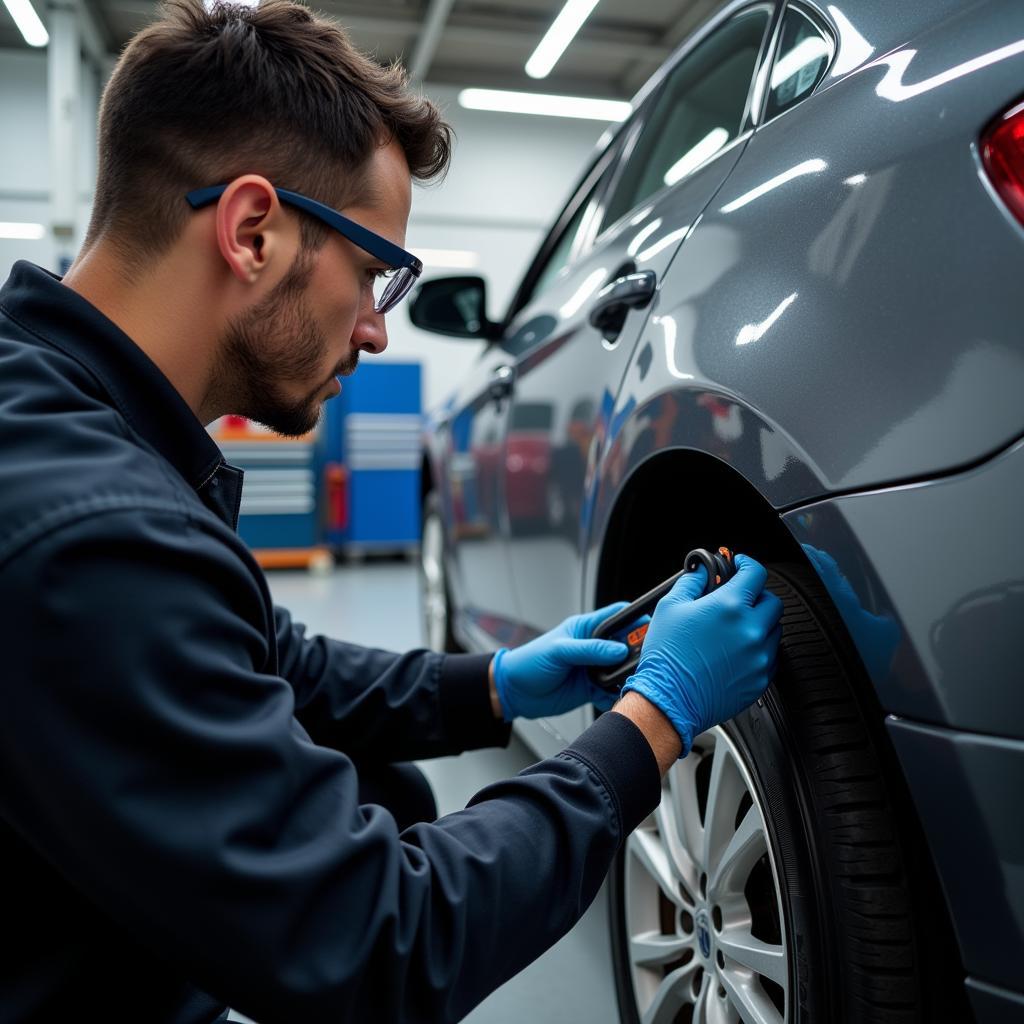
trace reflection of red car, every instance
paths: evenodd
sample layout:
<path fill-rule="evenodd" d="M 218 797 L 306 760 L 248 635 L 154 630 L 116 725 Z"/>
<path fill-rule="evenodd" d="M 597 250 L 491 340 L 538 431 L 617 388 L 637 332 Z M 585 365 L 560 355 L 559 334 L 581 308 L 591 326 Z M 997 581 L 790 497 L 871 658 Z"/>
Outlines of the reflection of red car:
<path fill-rule="evenodd" d="M 515 431 L 508 434 L 505 464 L 506 474 L 506 501 L 510 516 L 513 520 L 530 519 L 542 519 L 547 515 L 546 491 L 551 459 L 551 446 L 547 435 L 542 431 Z"/>
<path fill-rule="evenodd" d="M 551 466 L 551 443 L 550 439 L 554 410 L 552 404 L 523 402 L 513 406 L 506 442 L 505 471 L 506 503 L 511 520 L 544 520 L 547 515 L 547 489 Z"/>
<path fill-rule="evenodd" d="M 505 502 L 512 518 L 541 519 L 546 515 L 545 493 L 551 466 L 549 440 L 543 431 L 520 430 L 510 432 L 504 446 L 495 442 L 477 444 L 472 451 L 480 518 L 485 522 L 495 523 L 499 490 L 503 486 L 505 490 Z"/>

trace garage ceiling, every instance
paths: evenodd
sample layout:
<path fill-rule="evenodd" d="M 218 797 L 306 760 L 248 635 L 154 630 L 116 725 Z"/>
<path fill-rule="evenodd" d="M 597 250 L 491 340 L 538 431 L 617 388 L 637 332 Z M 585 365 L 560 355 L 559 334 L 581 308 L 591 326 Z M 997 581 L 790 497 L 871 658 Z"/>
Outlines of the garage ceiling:
<path fill-rule="evenodd" d="M 523 71 L 528 58 L 563 6 L 563 0 L 368 0 L 318 0 L 310 5 L 336 18 L 347 27 L 358 46 L 385 62 L 398 59 L 427 72 L 421 76 L 432 83 L 526 90 L 629 99 L 683 38 L 724 0 L 601 0 L 549 77 L 536 82 Z M 84 0 L 102 39 L 111 53 L 116 53 L 132 34 L 153 18 L 157 4 L 151 0 Z M 25 45 L 5 8 L 0 5 L 0 47 L 21 48 Z M 37 11 L 45 18 L 44 3 L 34 0 Z"/>

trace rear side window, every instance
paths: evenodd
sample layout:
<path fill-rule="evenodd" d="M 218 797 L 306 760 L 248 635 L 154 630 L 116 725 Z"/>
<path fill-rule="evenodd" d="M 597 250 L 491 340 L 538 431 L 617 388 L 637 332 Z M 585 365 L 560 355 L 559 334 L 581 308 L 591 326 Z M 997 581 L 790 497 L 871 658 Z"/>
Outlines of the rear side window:
<path fill-rule="evenodd" d="M 537 277 L 532 292 L 535 297 L 547 289 L 568 265 L 577 239 L 584 225 L 584 218 L 589 209 L 594 189 L 591 194 L 582 202 L 549 256 L 548 261 Z"/>
<path fill-rule="evenodd" d="M 678 63 L 653 101 L 652 109 L 628 158 L 604 217 L 608 225 L 663 187 L 676 184 L 740 134 L 746 112 L 748 95 L 770 15 L 769 9 L 760 7 L 738 14 Z"/>
<path fill-rule="evenodd" d="M 834 52 L 834 43 L 830 34 L 806 13 L 790 5 L 784 16 L 779 44 L 769 82 L 769 91 L 765 120 L 768 120 L 809 96 L 825 74 Z"/>

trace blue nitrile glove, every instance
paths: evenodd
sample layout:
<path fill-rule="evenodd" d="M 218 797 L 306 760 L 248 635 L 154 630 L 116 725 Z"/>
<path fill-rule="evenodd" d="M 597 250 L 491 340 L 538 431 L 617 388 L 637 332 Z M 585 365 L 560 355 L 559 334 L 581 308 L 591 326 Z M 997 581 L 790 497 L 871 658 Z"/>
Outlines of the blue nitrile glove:
<path fill-rule="evenodd" d="M 608 710 L 617 697 L 591 683 L 585 666 L 610 666 L 620 663 L 628 655 L 628 647 L 622 642 L 592 638 L 593 632 L 605 619 L 627 606 L 627 602 L 619 602 L 590 613 L 569 617 L 552 630 L 519 647 L 498 650 L 493 663 L 495 684 L 505 720 L 510 721 L 515 717 L 534 718 L 558 715 L 588 703 L 594 703 L 602 710 Z"/>
<path fill-rule="evenodd" d="M 704 567 L 683 576 L 657 605 L 645 639 L 636 672 L 625 682 L 622 692 L 636 691 L 660 709 L 672 723 L 681 738 L 685 757 L 697 735 L 739 713 L 763 694 L 773 675 L 781 631 L 782 601 L 764 588 L 767 571 L 751 557 L 736 555 L 737 574 L 712 593 L 702 596 L 707 577 Z"/>
<path fill-rule="evenodd" d="M 872 679 L 881 680 L 886 677 L 893 657 L 901 639 L 901 628 L 891 617 L 875 615 L 863 607 L 852 586 L 831 555 L 808 544 L 801 544 L 803 549 L 810 559 L 840 613 Z"/>

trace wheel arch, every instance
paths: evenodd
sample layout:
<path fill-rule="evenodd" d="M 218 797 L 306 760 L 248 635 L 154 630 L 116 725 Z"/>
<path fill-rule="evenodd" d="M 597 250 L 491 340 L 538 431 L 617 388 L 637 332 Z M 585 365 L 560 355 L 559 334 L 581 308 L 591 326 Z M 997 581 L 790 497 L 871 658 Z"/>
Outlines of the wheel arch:
<path fill-rule="evenodd" d="M 599 541 L 591 548 L 596 567 L 592 575 L 594 608 L 645 592 L 678 570 L 687 552 L 696 547 L 715 548 L 722 544 L 766 563 L 800 563 L 818 575 L 817 570 L 774 507 L 745 477 L 720 459 L 699 450 L 678 448 L 656 452 L 637 464 L 619 488 Z M 954 935 L 947 894 L 940 884 L 931 851 L 884 721 L 885 713 L 852 640 L 842 625 L 842 641 L 851 657 L 858 660 L 856 676 L 862 681 L 858 694 L 871 721 L 873 738 L 882 752 L 904 820 L 905 834 L 922 868 L 918 907 L 937 896 L 937 905 L 926 909 L 942 932 L 930 956 L 939 957 L 947 968 L 965 976 L 960 951 Z M 837 624 L 842 621 L 833 604 Z"/>
<path fill-rule="evenodd" d="M 723 544 L 763 561 L 807 561 L 799 545 L 768 501 L 736 470 L 708 453 L 691 449 L 659 451 L 638 465 L 619 491 L 600 542 L 595 583 L 596 607 L 625 595 L 643 593 L 677 570 L 688 550 L 697 547 L 715 548 Z"/>

